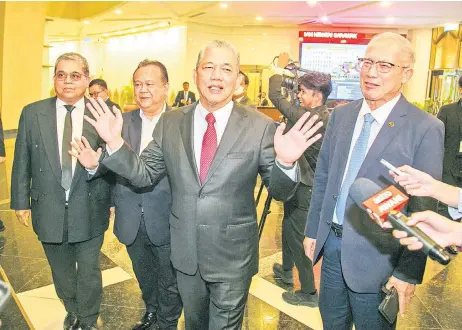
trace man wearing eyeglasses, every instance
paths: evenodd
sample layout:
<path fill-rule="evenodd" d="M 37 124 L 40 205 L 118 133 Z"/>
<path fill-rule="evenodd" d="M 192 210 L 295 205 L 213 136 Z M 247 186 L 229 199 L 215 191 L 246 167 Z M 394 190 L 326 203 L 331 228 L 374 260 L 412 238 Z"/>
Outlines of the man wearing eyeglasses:
<path fill-rule="evenodd" d="M 64 321 L 64 329 L 97 329 L 97 323 L 102 297 L 102 280 L 100 266 L 100 251 L 108 224 L 113 178 L 108 174 L 99 176 L 87 181 L 87 171 L 68 152 L 72 138 L 84 135 L 90 144 L 101 153 L 102 141 L 93 127 L 84 120 L 84 115 L 92 116 L 85 108 L 86 99 L 84 97 L 89 81 L 89 68 L 86 59 L 78 53 L 66 53 L 58 57 L 54 71 L 54 86 L 57 96 L 27 105 L 22 112 L 19 123 L 12 174 L 11 193 L 11 208 L 15 210 L 20 223 L 29 227 L 29 218 L 32 214 L 32 226 L 42 244 L 51 269 L 57 295 L 63 301 L 67 314 Z"/>
<path fill-rule="evenodd" d="M 115 106 L 120 110 L 121 109 L 119 105 L 111 100 L 110 99 L 108 95 L 108 89 L 106 81 L 102 79 L 93 79 L 90 83 L 88 89 L 89 93 L 89 97 L 96 99 L 99 97 L 104 100 L 107 105 L 108 105 L 109 109 L 113 109 L 114 105 Z"/>
<path fill-rule="evenodd" d="M 384 296 L 382 286 L 396 288 L 399 298 L 399 311 L 403 313 L 414 292 L 415 284 L 421 283 L 426 263 L 426 256 L 422 253 L 406 250 L 388 232 L 383 230 L 370 220 L 367 214 L 347 198 L 349 189 L 356 178 L 368 178 L 383 188 L 394 183 L 386 168 L 379 163 L 382 158 L 397 166 L 408 164 L 441 180 L 442 170 L 444 127 L 440 121 L 409 103 L 401 93 L 404 85 L 412 76 L 415 55 L 411 43 L 399 34 L 387 32 L 374 37 L 368 45 L 364 58 L 360 59 L 360 86 L 364 98 L 335 108 L 330 118 L 316 167 L 314 186 L 307 222 L 304 245 L 306 255 L 315 262 L 323 257 L 322 265 L 319 303 L 324 329 L 350 329 L 354 323 L 356 329 L 394 329 L 397 325 L 388 323 L 377 309 Z M 409 213 L 436 208 L 435 200 L 419 197 L 411 197 L 407 207 Z"/>

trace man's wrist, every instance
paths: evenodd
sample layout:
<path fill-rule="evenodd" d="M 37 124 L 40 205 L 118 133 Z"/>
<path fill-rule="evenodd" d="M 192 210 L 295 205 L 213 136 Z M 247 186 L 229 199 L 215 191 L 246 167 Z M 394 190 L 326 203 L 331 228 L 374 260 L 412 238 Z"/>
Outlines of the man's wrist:
<path fill-rule="evenodd" d="M 122 137 L 120 137 L 116 139 L 115 140 L 108 143 L 107 142 L 107 147 L 113 152 L 117 150 L 123 143 L 123 141 Z"/>
<path fill-rule="evenodd" d="M 276 160 L 278 164 L 282 169 L 289 170 L 294 168 L 295 164 L 295 162 L 291 162 L 293 163 L 283 161 L 277 158 L 276 159 Z"/>

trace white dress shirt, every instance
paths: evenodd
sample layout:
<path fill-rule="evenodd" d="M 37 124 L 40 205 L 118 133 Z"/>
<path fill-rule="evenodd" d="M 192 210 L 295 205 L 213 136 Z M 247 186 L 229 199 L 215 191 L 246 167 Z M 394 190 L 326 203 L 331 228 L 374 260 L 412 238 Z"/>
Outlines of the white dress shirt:
<path fill-rule="evenodd" d="M 142 121 L 141 136 L 140 146 L 140 150 L 139 154 L 143 153 L 142 152 L 146 147 L 153 139 L 153 132 L 159 120 L 161 115 L 165 112 L 166 108 L 166 104 L 164 103 L 162 110 L 159 114 L 155 115 L 152 120 L 147 117 L 144 113 L 142 109 L 140 109 L 140 116 Z"/>
<path fill-rule="evenodd" d="M 375 140 L 386 120 L 395 106 L 399 100 L 402 94 L 400 94 L 394 98 L 372 112 L 370 108 L 365 99 L 363 99 L 362 105 L 357 118 L 350 146 L 347 162 L 345 166 L 344 174 L 342 180 L 342 185 L 345 178 L 351 158 L 351 154 L 354 146 L 360 135 L 364 122 L 364 117 L 366 113 L 370 113 L 373 117 L 374 121 L 372 124 L 367 146 L 366 155 Z M 335 223 L 339 223 L 336 215 L 336 207 L 334 208 L 333 221 Z"/>
<path fill-rule="evenodd" d="M 72 140 L 76 137 L 81 137 L 82 133 L 84 118 L 85 105 L 84 98 L 82 98 L 74 104 L 75 108 L 71 111 L 72 125 Z M 58 143 L 60 165 L 62 161 L 62 146 L 65 118 L 68 111 L 64 106 L 68 103 L 66 103 L 58 98 L 57 97 L 56 104 L 57 133 Z M 75 168 L 77 161 L 76 157 L 72 157 L 72 175 L 74 175 Z M 66 201 L 68 200 L 69 190 L 66 190 Z M 69 145 L 67 150 L 71 150 L 71 146 Z"/>

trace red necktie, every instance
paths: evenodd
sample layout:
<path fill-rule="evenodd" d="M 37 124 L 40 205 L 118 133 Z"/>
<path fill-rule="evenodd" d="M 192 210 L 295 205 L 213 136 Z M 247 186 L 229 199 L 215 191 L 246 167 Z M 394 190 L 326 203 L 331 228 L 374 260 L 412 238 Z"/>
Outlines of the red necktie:
<path fill-rule="evenodd" d="M 202 143 L 201 155 L 200 164 L 200 180 L 202 184 L 205 180 L 217 149 L 217 138 L 216 131 L 214 125 L 216 121 L 212 113 L 206 114 L 206 120 L 208 124 L 207 129 L 204 135 Z"/>

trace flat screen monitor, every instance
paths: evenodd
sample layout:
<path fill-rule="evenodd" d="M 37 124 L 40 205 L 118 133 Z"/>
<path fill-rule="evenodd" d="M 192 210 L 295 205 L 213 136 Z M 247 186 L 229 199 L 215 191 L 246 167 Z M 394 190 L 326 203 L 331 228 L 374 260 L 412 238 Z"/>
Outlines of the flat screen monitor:
<path fill-rule="evenodd" d="M 362 98 L 359 81 L 359 77 L 360 69 L 358 63 L 358 59 L 364 56 L 367 45 L 355 44 L 310 43 L 301 43 L 300 56 L 300 66 L 305 69 L 309 70 L 318 71 L 331 74 L 333 90 L 328 100 L 347 101 L 355 100 Z"/>

